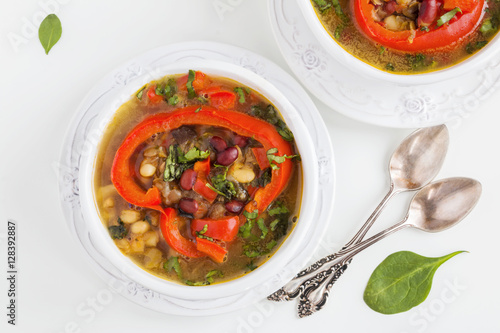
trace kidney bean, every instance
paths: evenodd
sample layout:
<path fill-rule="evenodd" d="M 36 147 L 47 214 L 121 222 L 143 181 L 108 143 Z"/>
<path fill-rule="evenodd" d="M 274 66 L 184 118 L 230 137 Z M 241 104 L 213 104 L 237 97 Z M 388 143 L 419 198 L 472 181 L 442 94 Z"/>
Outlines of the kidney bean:
<path fill-rule="evenodd" d="M 240 148 L 244 148 L 248 143 L 249 139 L 248 137 L 240 136 L 241 135 L 236 135 L 233 140 L 235 146 L 236 145 L 240 147 Z"/>
<path fill-rule="evenodd" d="M 179 208 L 184 212 L 189 214 L 193 214 L 197 212 L 198 210 L 198 206 L 199 206 L 197 201 L 193 199 L 189 198 L 182 198 L 179 203 Z"/>
<path fill-rule="evenodd" d="M 384 11 L 389 15 L 391 15 L 395 12 L 397 7 L 397 3 L 393 0 L 391 1 L 385 2 L 384 6 L 383 7 Z"/>
<path fill-rule="evenodd" d="M 227 148 L 227 144 L 225 140 L 218 136 L 212 136 L 209 141 L 213 148 L 218 152 L 222 152 Z"/>
<path fill-rule="evenodd" d="M 419 14 L 417 22 L 419 27 L 432 25 L 431 24 L 436 20 L 438 13 L 438 7 L 437 0 L 423 0 L 420 7 Z"/>
<path fill-rule="evenodd" d="M 225 204 L 225 208 L 230 212 L 232 213 L 239 214 L 243 208 L 244 207 L 244 203 L 240 201 L 235 200 L 231 200 Z"/>
<path fill-rule="evenodd" d="M 217 163 L 224 166 L 227 166 L 231 164 L 238 158 L 238 153 L 239 155 L 238 149 L 235 147 L 230 147 L 228 148 L 222 152 L 217 154 Z"/>
<path fill-rule="evenodd" d="M 191 190 L 195 183 L 196 182 L 197 174 L 193 169 L 186 169 L 181 176 L 180 181 L 180 185 L 182 189 L 187 190 Z"/>

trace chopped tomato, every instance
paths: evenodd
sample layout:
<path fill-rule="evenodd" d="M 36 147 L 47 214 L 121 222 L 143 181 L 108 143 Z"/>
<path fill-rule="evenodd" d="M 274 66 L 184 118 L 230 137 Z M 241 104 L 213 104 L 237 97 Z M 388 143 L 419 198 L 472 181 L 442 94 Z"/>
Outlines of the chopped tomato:
<path fill-rule="evenodd" d="M 213 190 L 207 186 L 208 180 L 207 182 L 207 177 L 210 172 L 210 158 L 204 159 L 206 160 L 196 162 L 194 166 L 194 171 L 197 172 L 197 177 L 193 189 L 194 191 L 202 196 L 211 203 L 215 200 L 218 194 Z"/>
<path fill-rule="evenodd" d="M 197 92 L 206 88 L 211 84 L 211 80 L 210 79 L 207 75 L 200 71 L 196 71 L 195 74 L 195 78 L 192 85 L 193 85 L 194 90 Z M 178 89 L 182 91 L 186 91 L 187 89 L 186 85 L 188 80 L 189 75 L 184 75 L 177 80 Z"/>
<path fill-rule="evenodd" d="M 157 95 L 156 92 L 156 86 L 151 86 L 153 87 L 150 87 L 147 93 L 147 95 L 151 103 L 156 104 L 160 102 L 164 99 L 162 95 Z"/>

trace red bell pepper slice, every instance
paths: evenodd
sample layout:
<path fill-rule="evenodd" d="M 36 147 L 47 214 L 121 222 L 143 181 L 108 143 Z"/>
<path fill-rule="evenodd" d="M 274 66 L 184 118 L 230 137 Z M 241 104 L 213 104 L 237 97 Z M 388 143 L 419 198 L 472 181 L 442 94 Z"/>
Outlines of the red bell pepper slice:
<path fill-rule="evenodd" d="M 193 219 L 191 222 L 191 230 L 192 234 L 196 237 L 196 232 L 202 231 L 206 224 L 207 229 L 202 235 L 219 240 L 229 242 L 233 240 L 236 236 L 239 230 L 239 218 L 236 216 L 230 216 L 219 219 Z"/>
<path fill-rule="evenodd" d="M 200 90 L 200 94 L 208 98 L 209 100 L 209 104 L 214 107 L 222 109 L 230 109 L 234 108 L 237 98 L 236 94 L 231 91 L 225 90 L 218 86 L 214 87 L 210 87 L 201 91 Z"/>
<path fill-rule="evenodd" d="M 126 137 L 116 153 L 111 170 L 111 179 L 119 194 L 128 202 L 132 204 L 157 210 L 162 212 L 160 191 L 154 186 L 146 191 L 134 180 L 134 168 L 135 162 L 132 158 L 139 147 L 154 134 L 170 131 L 184 125 L 203 125 L 223 127 L 245 137 L 252 137 L 261 143 L 266 151 L 272 148 L 278 148 L 278 155 L 293 155 L 290 143 L 284 140 L 276 130 L 274 126 L 264 121 L 240 112 L 229 110 L 222 110 L 207 106 L 191 106 L 166 113 L 159 113 L 148 117 L 136 126 Z M 253 199 L 246 205 L 245 210 L 252 213 L 256 208 L 261 214 L 285 188 L 291 175 L 293 163 L 287 158 L 277 169 L 272 171 L 271 183 L 257 190 Z M 168 234 L 164 236 L 167 241 L 182 238 L 178 232 L 170 237 Z M 181 248 L 179 252 L 192 253 L 194 251 L 184 251 L 175 241 L 169 244 L 175 249 Z M 240 223 L 247 221 L 243 216 Z M 173 228 L 166 228 L 167 232 Z"/>
<path fill-rule="evenodd" d="M 207 177 L 210 172 L 210 158 L 204 159 L 206 160 L 196 162 L 193 169 L 197 174 L 197 178 L 193 187 L 194 191 L 202 196 L 211 203 L 216 199 L 218 193 L 213 190 L 207 186 L 208 180 L 207 182 Z"/>
<path fill-rule="evenodd" d="M 172 208 L 167 208 L 162 212 L 160 220 L 160 228 L 163 236 L 167 242 L 173 249 L 182 254 L 186 256 L 194 258 L 203 257 L 205 254 L 197 250 L 197 245 L 191 241 L 185 238 L 180 234 L 178 224 L 178 218 L 177 211 Z"/>
<path fill-rule="evenodd" d="M 462 12 L 471 12 L 476 6 L 476 0 L 444 0 L 443 5 L 443 9 L 448 10 L 452 10 L 457 7 L 459 7 L 460 8 Z"/>
<path fill-rule="evenodd" d="M 261 170 L 264 170 L 270 167 L 269 159 L 267 157 L 267 151 L 264 150 L 266 149 L 260 148 L 252 148 L 252 151 Z"/>
<path fill-rule="evenodd" d="M 474 2 L 474 8 L 469 12 L 463 12 L 463 14 L 457 14 L 456 18 L 448 23 L 437 28 L 436 21 L 428 27 L 430 31 L 423 31 L 419 29 L 414 31 L 409 30 L 401 31 L 392 31 L 385 28 L 381 23 L 376 21 L 373 14 L 374 7 L 369 0 L 353 0 L 353 5 L 355 21 L 361 30 L 369 39 L 386 47 L 407 52 L 427 52 L 449 48 L 454 48 L 470 34 L 473 32 L 483 17 L 485 4 L 485 0 L 478 0 Z"/>
<path fill-rule="evenodd" d="M 222 263 L 226 257 L 228 251 L 219 245 L 209 240 L 197 237 L 196 240 L 196 246 L 197 250 L 207 255 L 216 262 L 218 263 Z"/>

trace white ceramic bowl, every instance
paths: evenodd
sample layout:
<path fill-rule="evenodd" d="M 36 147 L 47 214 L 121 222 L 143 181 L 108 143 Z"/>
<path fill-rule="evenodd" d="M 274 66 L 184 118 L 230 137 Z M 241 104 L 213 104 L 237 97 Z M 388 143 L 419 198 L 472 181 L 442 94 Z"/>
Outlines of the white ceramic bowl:
<path fill-rule="evenodd" d="M 371 78 L 406 86 L 420 85 L 438 82 L 460 76 L 470 72 L 475 69 L 482 68 L 495 54 L 499 47 L 499 34 L 481 50 L 471 57 L 457 64 L 447 68 L 433 72 L 418 74 L 397 74 L 383 71 L 372 66 L 366 63 L 352 55 L 339 45 L 324 27 L 318 17 L 310 0 L 296 0 L 306 21 L 316 38 L 335 59 L 359 74 Z"/>
<path fill-rule="evenodd" d="M 82 211 L 85 219 L 89 224 L 90 235 L 99 251 L 104 256 L 118 269 L 129 278 L 145 287 L 163 294 L 186 300 L 210 300 L 235 295 L 253 288 L 257 288 L 283 270 L 283 265 L 291 260 L 304 246 L 305 236 L 314 225 L 313 216 L 318 190 L 318 163 L 311 137 L 295 108 L 278 89 L 261 77 L 246 69 L 229 63 L 210 60 L 194 60 L 175 63 L 169 66 L 155 69 L 129 82 L 116 96 L 116 100 L 103 110 L 98 119 L 95 120 L 90 131 L 94 140 L 88 139 L 88 153 L 82 154 L 81 167 L 79 171 Z M 259 268 L 237 279 L 218 284 L 200 287 L 182 285 L 162 279 L 144 271 L 119 251 L 99 217 L 94 192 L 94 172 L 98 143 L 106 127 L 120 105 L 127 101 L 144 84 L 167 75 L 187 73 L 189 69 L 200 70 L 210 75 L 229 78 L 245 85 L 265 96 L 282 114 L 287 124 L 294 134 L 297 147 L 302 158 L 302 171 L 303 181 L 302 198 L 299 218 L 292 232 L 273 256 Z M 284 280 L 291 279 L 296 272 L 290 271 L 288 276 L 281 276 Z"/>

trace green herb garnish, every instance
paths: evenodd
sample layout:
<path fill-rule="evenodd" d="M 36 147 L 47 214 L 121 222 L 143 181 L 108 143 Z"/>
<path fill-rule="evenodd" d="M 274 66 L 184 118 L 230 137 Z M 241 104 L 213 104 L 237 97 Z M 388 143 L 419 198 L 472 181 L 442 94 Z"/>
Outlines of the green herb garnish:
<path fill-rule="evenodd" d="M 364 292 L 364 300 L 367 305 L 375 311 L 385 314 L 393 314 L 407 311 L 423 302 L 429 294 L 432 284 L 434 274 L 441 264 L 458 254 L 465 251 L 458 251 L 442 257 L 436 258 L 424 257 L 412 252 L 406 251 L 401 251 L 392 254 L 385 259 L 374 271 L 371 276 Z"/>
<path fill-rule="evenodd" d="M 326 0 L 313 0 L 313 1 L 317 7 L 321 12 L 323 12 L 330 8 L 331 8 L 332 4 L 330 1 Z"/>
<path fill-rule="evenodd" d="M 262 239 L 263 239 L 267 236 L 268 232 L 268 229 L 265 224 L 263 218 L 261 218 L 257 220 L 257 224 L 262 233 L 260 237 Z"/>
<path fill-rule="evenodd" d="M 234 184 L 230 181 L 226 179 L 228 167 L 220 166 L 219 167 L 225 168 L 224 172 L 218 174 L 210 179 L 213 186 L 207 183 L 210 188 L 219 194 L 227 198 L 227 199 L 231 199 L 232 197 L 236 196 L 237 192 L 236 192 Z"/>
<path fill-rule="evenodd" d="M 457 7 L 452 10 L 442 15 L 437 21 L 437 27 L 439 27 L 447 23 L 458 13 L 462 13 L 461 9 L 458 7 Z"/>
<path fill-rule="evenodd" d="M 145 85 L 136 93 L 136 97 L 140 100 L 142 100 L 143 94 L 145 89 L 147 85 Z"/>
<path fill-rule="evenodd" d="M 270 224 L 271 231 L 275 231 L 275 230 L 277 226 L 280 221 L 279 219 L 274 219 L 276 220 L 273 220 Z"/>
<path fill-rule="evenodd" d="M 394 71 L 395 69 L 394 65 L 393 64 L 389 62 L 390 63 L 387 63 L 385 67 L 386 69 L 386 70 L 390 71 Z"/>
<path fill-rule="evenodd" d="M 269 251 L 273 249 L 277 244 L 276 240 L 273 240 L 267 244 L 266 247 Z"/>
<path fill-rule="evenodd" d="M 277 202 L 273 205 L 275 205 L 275 207 L 267 211 L 270 216 L 289 213 L 289 211 L 287 207 L 281 202 Z"/>
<path fill-rule="evenodd" d="M 168 104 L 173 105 L 171 106 L 175 106 L 179 101 L 179 99 L 177 95 L 175 95 L 171 97 L 168 100 Z"/>
<path fill-rule="evenodd" d="M 251 271 L 255 270 L 258 266 L 255 265 L 253 261 L 253 259 L 247 266 L 246 264 L 247 269 Z"/>
<path fill-rule="evenodd" d="M 61 23 L 58 17 L 54 14 L 49 14 L 41 23 L 39 29 L 38 34 L 40 42 L 44 49 L 47 56 L 51 49 L 59 40 L 62 34 L 62 28 Z"/>
<path fill-rule="evenodd" d="M 416 71 L 424 67 L 425 67 L 425 63 L 426 57 L 422 54 L 419 53 L 413 56 L 409 54 L 406 55 L 406 57 L 412 69 L 412 70 Z"/>
<path fill-rule="evenodd" d="M 170 257 L 164 264 L 164 269 L 168 272 L 172 271 L 173 270 L 175 271 L 177 275 L 180 280 L 184 280 L 183 279 L 181 268 L 178 259 L 178 257 Z"/>
<path fill-rule="evenodd" d="M 165 169 L 164 176 L 164 181 L 172 181 L 180 178 L 183 172 L 191 167 L 197 161 L 206 159 L 210 155 L 210 151 L 202 151 L 195 147 L 191 148 L 185 155 L 177 145 L 170 145 L 168 149 L 168 155 L 166 159 Z"/>
<path fill-rule="evenodd" d="M 253 115 L 266 121 L 274 125 L 278 132 L 284 140 L 289 141 L 293 141 L 294 139 L 293 134 L 286 125 L 283 120 L 281 120 L 276 110 L 273 105 L 269 105 L 265 108 L 257 105 L 251 107 L 251 110 Z"/>
<path fill-rule="evenodd" d="M 235 87 L 234 90 L 237 94 L 239 97 L 239 102 L 240 104 L 244 104 L 246 102 L 245 93 L 249 94 L 249 92 L 245 89 L 241 87 Z"/>
<path fill-rule="evenodd" d="M 197 96 L 193 86 L 193 83 L 195 79 L 196 73 L 194 70 L 189 70 L 188 79 L 186 85 L 188 93 L 188 98 L 191 99 Z"/>
<path fill-rule="evenodd" d="M 214 282 L 214 276 L 217 276 L 221 278 L 224 277 L 223 273 L 219 270 L 212 270 L 208 272 L 205 277 L 206 281 L 210 284 Z"/>
<path fill-rule="evenodd" d="M 210 156 L 210 152 L 209 150 L 203 151 L 199 150 L 197 147 L 192 147 L 187 153 L 183 154 L 179 154 L 179 159 L 178 159 L 180 163 L 188 163 L 206 159 Z"/>
<path fill-rule="evenodd" d="M 275 170 L 279 168 L 278 164 L 284 163 L 286 159 L 290 159 L 299 158 L 299 155 L 293 155 L 289 156 L 285 154 L 281 156 L 276 155 L 274 154 L 278 153 L 278 149 L 276 148 L 272 148 L 267 151 L 267 157 L 271 166 L 272 169 Z"/>
<path fill-rule="evenodd" d="M 202 107 L 198 107 L 195 111 L 195 113 L 197 113 L 202 110 Z"/>
<path fill-rule="evenodd" d="M 120 225 L 114 226 L 110 226 L 108 229 L 110 234 L 113 239 L 123 239 L 127 234 L 127 230 L 124 225 L 123 221 L 119 218 L 118 219 L 118 224 Z"/>
<path fill-rule="evenodd" d="M 421 26 L 420 30 L 422 31 L 429 32 L 429 30 L 430 30 L 428 26 Z"/>
<path fill-rule="evenodd" d="M 272 177 L 272 173 L 271 168 L 266 168 L 260 176 L 252 181 L 251 184 L 254 187 L 264 187 L 271 182 Z"/>
<path fill-rule="evenodd" d="M 485 46 L 486 44 L 487 46 L 488 41 L 478 41 L 474 43 L 468 43 L 466 47 L 466 52 L 470 54 L 472 54 L 474 53 Z"/>

